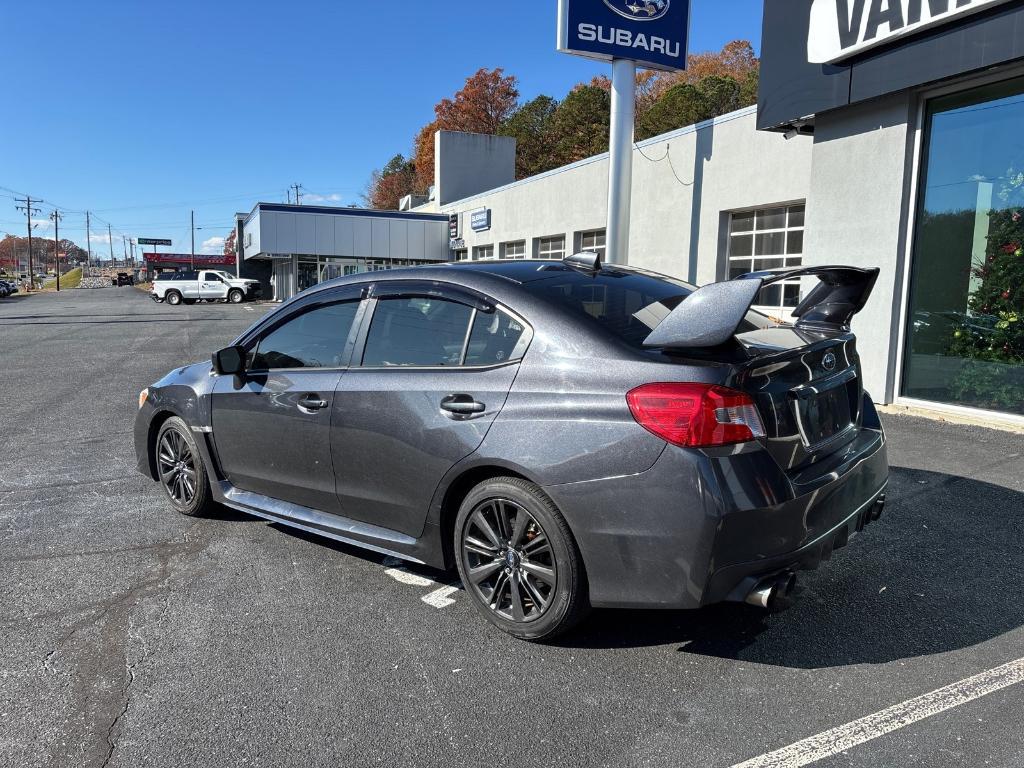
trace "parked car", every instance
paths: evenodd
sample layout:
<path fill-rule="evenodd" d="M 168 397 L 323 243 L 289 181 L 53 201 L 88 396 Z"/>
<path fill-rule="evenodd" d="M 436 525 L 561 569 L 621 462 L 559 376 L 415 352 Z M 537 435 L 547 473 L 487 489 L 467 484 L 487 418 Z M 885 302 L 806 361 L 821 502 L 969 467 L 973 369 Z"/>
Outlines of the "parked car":
<path fill-rule="evenodd" d="M 215 270 L 201 270 L 158 274 L 153 283 L 151 295 L 156 302 L 166 301 L 169 305 L 194 304 L 198 300 L 216 301 L 223 300 L 232 303 L 238 303 L 259 298 L 261 294 L 261 286 L 257 280 L 237 278 L 226 272 Z"/>
<path fill-rule="evenodd" d="M 5 298 L 12 293 L 11 286 L 6 281 L 0 280 L 0 298 Z"/>
<path fill-rule="evenodd" d="M 118 272 L 115 281 L 117 286 L 133 286 L 135 281 L 132 274 L 125 272 Z"/>
<path fill-rule="evenodd" d="M 744 601 L 768 608 L 786 601 L 799 569 L 814 568 L 882 512 L 888 476 L 884 433 L 871 399 L 865 391 L 850 318 L 864 306 L 879 271 L 832 266 L 760 272 L 698 289 L 668 277 L 620 266 L 604 266 L 594 253 L 557 261 L 487 261 L 346 276 L 309 289 L 263 318 L 208 361 L 177 369 L 140 393 L 134 436 L 139 471 L 160 482 L 174 510 L 200 516 L 217 504 L 432 567 L 457 568 L 473 604 L 491 623 L 519 638 L 551 638 L 573 626 L 590 606 L 694 608 L 722 601 Z M 812 274 L 820 281 L 799 306 L 795 325 L 780 325 L 749 309 L 763 285 Z"/>

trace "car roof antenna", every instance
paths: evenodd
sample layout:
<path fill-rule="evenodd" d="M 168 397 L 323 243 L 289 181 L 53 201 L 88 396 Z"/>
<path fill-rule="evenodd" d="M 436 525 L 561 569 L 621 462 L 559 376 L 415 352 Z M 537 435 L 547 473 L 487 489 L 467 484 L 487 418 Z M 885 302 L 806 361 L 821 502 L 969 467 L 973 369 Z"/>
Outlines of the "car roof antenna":
<path fill-rule="evenodd" d="M 582 251 L 563 258 L 563 263 L 568 266 L 596 273 L 600 271 L 602 267 L 601 257 L 599 253 L 592 251 Z"/>

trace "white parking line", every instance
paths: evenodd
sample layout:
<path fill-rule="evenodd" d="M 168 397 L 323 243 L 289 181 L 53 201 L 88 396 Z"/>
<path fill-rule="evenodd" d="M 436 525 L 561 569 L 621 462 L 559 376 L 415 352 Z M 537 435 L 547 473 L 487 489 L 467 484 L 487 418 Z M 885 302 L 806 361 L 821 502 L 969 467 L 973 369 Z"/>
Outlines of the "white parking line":
<path fill-rule="evenodd" d="M 798 768 L 837 754 L 890 732 L 1024 681 L 1024 659 L 1019 659 L 893 706 L 774 751 L 732 766 L 732 768 Z"/>
<path fill-rule="evenodd" d="M 397 581 L 407 585 L 423 587 L 433 585 L 437 583 L 433 580 L 417 574 L 412 573 L 401 567 L 393 567 L 385 570 L 385 573 Z"/>
<path fill-rule="evenodd" d="M 444 586 L 429 593 L 421 598 L 422 601 L 438 609 L 446 607 L 455 603 L 455 600 L 451 599 L 450 596 L 461 589 L 461 584 Z"/>

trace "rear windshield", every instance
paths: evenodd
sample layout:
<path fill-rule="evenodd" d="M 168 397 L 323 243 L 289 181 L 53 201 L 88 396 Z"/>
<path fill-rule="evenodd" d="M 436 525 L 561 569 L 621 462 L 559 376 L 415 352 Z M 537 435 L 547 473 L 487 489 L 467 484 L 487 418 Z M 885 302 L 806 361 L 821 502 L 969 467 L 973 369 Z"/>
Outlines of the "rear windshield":
<path fill-rule="evenodd" d="M 597 323 L 605 330 L 634 348 L 643 349 L 643 342 L 651 332 L 675 308 L 696 289 L 693 285 L 664 276 L 632 271 L 621 271 L 606 267 L 594 276 L 568 267 L 564 273 L 551 278 L 526 282 L 523 287 L 526 291 L 556 303 L 589 320 Z M 742 332 L 765 326 L 767 318 L 750 311 L 739 329 Z"/>

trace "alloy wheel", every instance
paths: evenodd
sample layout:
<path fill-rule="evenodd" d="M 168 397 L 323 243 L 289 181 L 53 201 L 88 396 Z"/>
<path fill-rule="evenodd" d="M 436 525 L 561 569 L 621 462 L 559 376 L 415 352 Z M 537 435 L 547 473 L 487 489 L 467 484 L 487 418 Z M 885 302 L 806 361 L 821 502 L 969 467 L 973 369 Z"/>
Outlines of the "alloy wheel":
<path fill-rule="evenodd" d="M 505 619 L 517 622 L 529 622 L 540 618 L 551 605 L 557 582 L 557 569 L 550 541 L 537 519 L 518 503 L 505 499 L 488 499 L 479 504 L 469 516 L 462 533 L 461 544 L 463 561 L 470 588 L 495 613 Z"/>
<path fill-rule="evenodd" d="M 195 497 L 197 488 L 197 476 L 194 455 L 185 438 L 175 429 L 170 429 L 161 436 L 158 448 L 158 459 L 161 481 L 172 501 L 184 506 L 189 505 Z"/>

